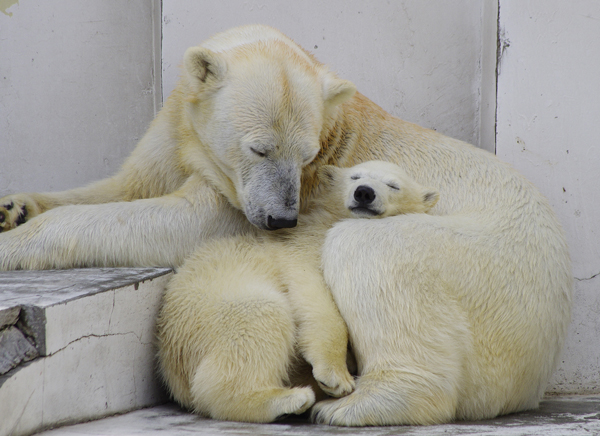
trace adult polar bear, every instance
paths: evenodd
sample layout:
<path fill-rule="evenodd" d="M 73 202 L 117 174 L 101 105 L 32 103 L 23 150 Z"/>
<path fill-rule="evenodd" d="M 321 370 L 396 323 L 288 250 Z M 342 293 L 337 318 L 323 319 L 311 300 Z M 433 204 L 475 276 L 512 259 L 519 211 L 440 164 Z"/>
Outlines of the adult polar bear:
<path fill-rule="evenodd" d="M 3 229 L 10 229 L 41 212 L 32 220 L 0 235 L 0 269 L 67 267 L 89 265 L 179 265 L 201 241 L 226 235 L 293 226 L 298 213 L 318 193 L 315 172 L 323 164 L 350 166 L 373 158 L 397 163 L 422 185 L 439 188 L 441 199 L 431 214 L 336 225 L 324 244 L 324 273 L 349 330 L 361 375 L 351 396 L 315 405 L 316 420 L 343 425 L 429 423 L 460 419 L 478 419 L 536 407 L 557 360 L 570 317 L 572 281 L 568 251 L 562 231 L 546 200 L 529 182 L 493 156 L 464 143 L 392 117 L 332 73 L 280 32 L 260 25 L 228 30 L 185 52 L 183 78 L 119 174 L 86 187 L 56 194 L 18 194 L 0 199 Z"/>

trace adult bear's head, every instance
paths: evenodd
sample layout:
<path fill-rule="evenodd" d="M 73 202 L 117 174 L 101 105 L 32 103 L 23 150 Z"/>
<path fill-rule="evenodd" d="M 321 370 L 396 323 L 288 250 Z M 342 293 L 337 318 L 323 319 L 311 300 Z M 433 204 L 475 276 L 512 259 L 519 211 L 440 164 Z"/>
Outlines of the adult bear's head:
<path fill-rule="evenodd" d="M 215 36 L 201 46 L 188 49 L 184 57 L 183 91 L 186 99 L 185 117 L 190 123 L 190 132 L 198 136 L 184 147 L 185 158 L 195 170 L 200 171 L 236 207 L 243 210 L 250 222 L 261 229 L 275 229 L 295 226 L 300 205 L 300 181 L 303 167 L 313 161 L 319 152 L 322 131 L 338 105 L 354 96 L 355 88 L 352 83 L 338 78 L 278 31 L 264 26 L 250 26 L 235 29 Z"/>

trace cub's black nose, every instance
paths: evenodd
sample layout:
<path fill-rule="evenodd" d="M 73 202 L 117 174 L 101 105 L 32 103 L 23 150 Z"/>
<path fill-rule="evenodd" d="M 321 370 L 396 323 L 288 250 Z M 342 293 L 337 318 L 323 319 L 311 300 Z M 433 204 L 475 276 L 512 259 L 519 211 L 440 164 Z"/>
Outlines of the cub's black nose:
<path fill-rule="evenodd" d="M 297 224 L 297 219 L 274 218 L 269 215 L 267 222 L 269 230 L 276 230 L 284 228 L 294 228 Z"/>
<path fill-rule="evenodd" d="M 367 205 L 371 203 L 376 199 L 376 195 L 373 189 L 368 186 L 362 185 L 357 187 L 354 193 L 354 199 L 360 204 Z"/>

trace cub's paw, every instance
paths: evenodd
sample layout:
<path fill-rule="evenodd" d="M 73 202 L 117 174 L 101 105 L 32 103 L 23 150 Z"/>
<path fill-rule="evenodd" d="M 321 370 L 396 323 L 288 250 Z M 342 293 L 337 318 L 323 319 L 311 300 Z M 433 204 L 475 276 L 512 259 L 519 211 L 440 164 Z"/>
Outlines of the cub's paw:
<path fill-rule="evenodd" d="M 307 411 L 315 402 L 315 395 L 311 388 L 307 387 L 287 389 L 280 395 L 274 398 L 271 406 L 276 417 L 275 420 L 280 419 L 291 414 L 301 414 Z"/>
<path fill-rule="evenodd" d="M 18 194 L 16 195 L 10 195 L 0 199 L 0 232 L 8 231 L 15 228 L 35 216 L 39 214 L 39 208 L 35 201 L 25 194 Z"/>
<path fill-rule="evenodd" d="M 319 386 L 327 395 L 338 398 L 345 396 L 353 392 L 355 385 L 354 379 L 345 366 L 340 367 L 328 366 L 315 366 L 313 369 L 313 375 Z"/>

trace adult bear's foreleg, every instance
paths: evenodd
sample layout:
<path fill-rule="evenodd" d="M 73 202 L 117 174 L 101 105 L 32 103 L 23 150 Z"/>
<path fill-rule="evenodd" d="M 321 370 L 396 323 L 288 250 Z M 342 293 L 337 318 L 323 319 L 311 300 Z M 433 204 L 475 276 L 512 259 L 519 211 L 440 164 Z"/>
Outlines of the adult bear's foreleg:
<path fill-rule="evenodd" d="M 169 194 L 181 188 L 190 176 L 179 162 L 178 142 L 174 139 L 177 135 L 177 129 L 169 120 L 169 111 L 161 111 L 152 125 L 118 172 L 111 177 L 97 181 L 86 186 L 58 192 L 30 193 L 18 193 L 0 197 L 0 232 L 7 232 L 25 223 L 40 214 L 57 207 L 76 204 L 97 204 L 158 197 Z M 166 102 L 165 108 L 173 104 Z"/>
<path fill-rule="evenodd" d="M 70 268 L 76 267 L 157 266 L 178 267 L 198 244 L 215 237 L 254 231 L 241 212 L 233 209 L 224 198 L 201 180 L 192 177 L 182 189 L 170 195 L 149 199 L 92 205 L 72 205 L 55 208 L 8 232 L 0 234 L 0 270 Z"/>

